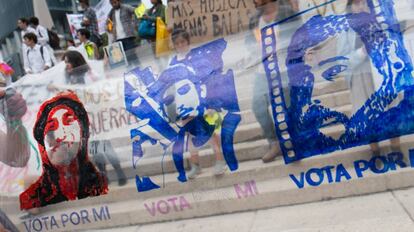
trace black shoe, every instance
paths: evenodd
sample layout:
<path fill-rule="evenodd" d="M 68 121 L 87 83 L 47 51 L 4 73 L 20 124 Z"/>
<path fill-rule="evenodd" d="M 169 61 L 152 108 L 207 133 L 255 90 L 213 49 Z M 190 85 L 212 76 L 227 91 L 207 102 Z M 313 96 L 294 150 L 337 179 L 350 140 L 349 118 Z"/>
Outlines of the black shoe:
<path fill-rule="evenodd" d="M 127 184 L 127 179 L 125 178 L 121 178 L 119 179 L 118 180 L 118 186 L 123 186 Z"/>

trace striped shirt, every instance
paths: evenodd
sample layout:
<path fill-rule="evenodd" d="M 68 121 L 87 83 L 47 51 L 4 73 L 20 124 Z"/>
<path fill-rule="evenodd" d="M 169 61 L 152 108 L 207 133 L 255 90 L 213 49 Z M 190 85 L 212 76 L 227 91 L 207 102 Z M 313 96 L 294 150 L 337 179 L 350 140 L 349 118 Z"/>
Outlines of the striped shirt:
<path fill-rule="evenodd" d="M 88 19 L 89 23 L 89 25 L 85 27 L 91 34 L 91 36 L 94 35 L 99 35 L 98 27 L 98 23 L 96 14 L 94 10 L 90 7 L 88 7 L 84 12 L 84 18 Z"/>

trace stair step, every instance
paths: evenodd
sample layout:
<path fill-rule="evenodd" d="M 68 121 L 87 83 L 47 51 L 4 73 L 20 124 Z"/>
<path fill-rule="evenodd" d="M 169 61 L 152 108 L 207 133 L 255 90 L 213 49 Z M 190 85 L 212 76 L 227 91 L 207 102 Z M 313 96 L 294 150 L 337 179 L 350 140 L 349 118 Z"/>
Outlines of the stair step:
<path fill-rule="evenodd" d="M 262 131 L 259 124 L 256 120 L 252 112 L 250 110 L 249 116 L 245 116 L 245 120 L 247 120 L 252 123 L 248 123 L 239 125 L 234 136 L 234 144 L 247 141 L 260 139 L 263 138 Z M 131 139 L 128 137 L 120 137 L 111 140 L 112 144 L 114 148 L 119 148 L 117 149 L 120 159 L 124 159 L 122 153 L 127 152 L 128 155 L 126 160 L 130 160 L 131 154 Z M 154 148 L 154 147 L 147 144 L 143 144 L 143 148 L 146 152 L 144 153 L 150 156 L 155 155 L 161 155 L 163 151 L 159 148 L 154 150 L 156 151 L 151 151 L 151 147 Z M 349 116 L 352 114 L 352 105 L 343 105 L 345 106 L 335 107 L 334 110 L 341 112 Z"/>
<path fill-rule="evenodd" d="M 288 177 L 261 181 L 256 181 L 253 176 L 250 181 L 237 183 L 230 186 L 204 191 L 194 191 L 181 194 L 176 194 L 148 199 L 137 199 L 106 204 L 101 202 L 94 205 L 87 204 L 88 199 L 80 200 L 86 203 L 82 206 L 70 208 L 62 207 L 52 212 L 46 212 L 36 217 L 54 216 L 58 225 L 62 225 L 61 214 L 71 215 L 74 211 L 74 217 L 77 222 L 76 216 L 83 210 L 91 212 L 94 208 L 97 212 L 107 207 L 110 216 L 105 219 L 97 220 L 90 217 L 91 223 L 83 224 L 82 229 L 94 229 L 115 227 L 150 223 L 174 220 L 186 219 L 230 213 L 261 209 L 320 201 L 330 199 L 375 193 L 390 190 L 410 187 L 414 186 L 414 170 L 410 168 L 405 168 L 385 174 L 366 173 L 365 178 L 359 179 L 351 171 L 352 180 L 331 184 L 324 183 L 317 187 L 306 187 L 299 190 Z M 68 221 L 63 229 L 73 231 L 79 230 L 74 224 Z M 20 221 L 18 225 L 21 230 L 25 229 L 24 223 Z M 18 222 L 16 216 L 10 216 L 13 221 Z"/>
<path fill-rule="evenodd" d="M 100 197 L 90 198 L 86 201 L 71 201 L 45 207 L 45 211 L 55 211 L 61 208 L 67 208 L 98 204 L 107 204 L 137 199 L 147 199 L 155 197 L 160 197 L 173 194 L 177 195 L 195 191 L 212 191 L 216 189 L 234 185 L 234 183 L 240 183 L 249 181 L 253 179 L 256 181 L 268 181 L 266 180 L 289 178 L 290 173 L 298 177 L 301 172 L 305 172 L 311 168 L 322 168 L 328 166 L 336 166 L 341 164 L 349 170 L 354 166 L 354 161 L 359 160 L 369 160 L 373 157 L 370 148 L 366 145 L 342 151 L 338 151 L 327 155 L 314 157 L 286 166 L 280 156 L 276 161 L 266 164 L 262 163 L 261 160 L 252 160 L 241 162 L 238 170 L 234 172 L 227 171 L 225 175 L 217 177 L 213 175 L 212 168 L 207 168 L 203 169 L 203 173 L 196 178 L 185 183 L 181 183 L 176 180 L 177 174 L 173 173 L 162 175 L 155 175 L 151 177 L 154 183 L 158 184 L 162 188 L 146 192 L 137 192 L 135 182 L 132 178 L 127 185 L 120 187 L 114 183 L 110 185 L 110 190 L 108 194 Z M 407 136 L 402 139 L 401 144 L 402 151 L 407 151 L 414 140 L 414 136 Z M 17 204 L 3 204 L 2 207 L 6 212 L 15 214 L 19 212 Z M 383 142 L 379 145 L 386 155 L 389 150 L 390 142 Z M 13 199 L 9 198 L 9 202 L 17 202 L 17 198 Z"/>

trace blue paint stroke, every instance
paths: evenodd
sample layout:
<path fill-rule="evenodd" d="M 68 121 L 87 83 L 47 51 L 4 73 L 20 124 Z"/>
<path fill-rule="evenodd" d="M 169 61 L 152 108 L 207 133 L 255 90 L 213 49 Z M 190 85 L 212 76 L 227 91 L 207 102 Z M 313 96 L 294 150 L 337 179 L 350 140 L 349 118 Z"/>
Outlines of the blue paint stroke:
<path fill-rule="evenodd" d="M 150 191 L 155 189 L 159 189 L 161 187 L 152 182 L 152 180 L 148 177 L 142 177 L 142 181 L 141 179 L 137 174 L 136 176 L 136 181 L 137 191 L 139 192 L 143 192 Z"/>
<path fill-rule="evenodd" d="M 286 106 L 281 80 L 276 49 L 276 40 L 274 26 L 289 20 L 285 19 L 262 29 L 262 37 L 264 65 L 269 85 L 276 131 L 286 164 L 313 156 L 380 141 L 414 133 L 414 93 L 412 72 L 413 68 L 411 59 L 404 45 L 403 38 L 394 9 L 394 2 L 390 0 L 378 1 L 375 5 L 373 0 L 366 0 L 370 9 L 370 13 L 352 13 L 341 15 L 322 16 L 318 15 L 311 18 L 300 27 L 293 35 L 288 48 L 288 54 L 285 62 L 288 69 L 290 106 Z M 381 87 L 368 98 L 361 108 L 356 111 L 351 118 L 342 113 L 320 105 L 320 101 L 312 99 L 315 78 L 310 65 L 305 64 L 304 58 L 306 51 L 331 38 L 343 32 L 354 32 L 359 36 L 370 60 L 378 73 L 383 77 Z M 320 129 L 335 124 L 342 124 L 346 131 L 336 139 L 322 133 Z M 348 66 L 344 65 L 329 70 L 323 77 L 328 80 L 333 81 L 336 75 L 347 70 Z M 399 93 L 403 93 L 404 97 L 395 107 L 390 104 L 397 99 Z M 283 99 L 281 104 L 275 104 L 279 99 Z M 279 116 L 284 116 L 281 122 L 277 120 Z M 313 9 L 309 9 L 296 15 L 297 16 Z"/>
<path fill-rule="evenodd" d="M 222 55 L 227 46 L 225 39 L 220 39 L 191 50 L 184 59 L 178 61 L 175 57 L 171 62 L 169 67 L 156 77 L 149 68 L 143 69 L 138 68 L 130 72 L 138 82 L 143 84 L 143 89 L 135 89 L 125 78 L 125 102 L 127 110 L 138 118 L 160 135 L 156 138 L 142 131 L 143 125 L 131 131 L 131 138 L 135 139 L 133 143 L 133 160 L 145 156 L 141 147 L 144 142 L 149 141 L 152 145 L 160 144 L 164 150 L 163 160 L 168 147 L 172 146 L 172 158 L 178 173 L 178 181 L 183 182 L 187 181 L 184 163 L 185 140 L 189 137 L 196 148 L 203 146 L 211 139 L 215 129 L 215 125 L 211 125 L 203 118 L 207 109 L 225 113 L 221 128 L 222 151 L 229 168 L 234 171 L 238 168 L 238 162 L 234 151 L 233 142 L 234 133 L 241 120 L 240 111 L 235 86 L 233 70 L 228 70 L 224 73 Z M 140 186 L 138 191 L 151 189 L 142 187 L 144 181 L 136 181 Z M 193 99 L 189 102 L 181 101 L 183 99 Z M 134 168 L 139 168 L 134 161 Z M 157 139 L 162 136 L 165 140 Z M 149 176 L 145 181 L 150 181 Z"/>

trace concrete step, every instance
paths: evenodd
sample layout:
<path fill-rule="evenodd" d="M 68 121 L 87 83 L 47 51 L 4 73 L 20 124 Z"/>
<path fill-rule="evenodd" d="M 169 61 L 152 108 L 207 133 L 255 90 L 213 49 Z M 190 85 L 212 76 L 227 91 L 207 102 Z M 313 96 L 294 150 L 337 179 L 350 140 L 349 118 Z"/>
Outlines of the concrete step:
<path fill-rule="evenodd" d="M 311 167 L 316 168 L 320 168 L 328 166 L 337 166 L 339 163 L 348 168 L 354 165 L 354 160 L 369 160 L 372 156 L 369 146 L 362 146 L 343 151 L 339 151 L 327 155 L 310 158 L 294 164 L 285 165 L 281 157 L 274 162 L 264 164 L 259 160 L 248 160 L 246 157 L 240 164 L 240 168 L 235 172 L 227 172 L 225 175 L 217 177 L 213 175 L 212 168 L 204 168 L 203 173 L 194 180 L 190 180 L 186 183 L 179 183 L 176 179 L 176 173 L 167 173 L 163 175 L 152 175 L 152 180 L 162 188 L 148 192 L 143 192 L 137 193 L 135 182 L 132 178 L 126 186 L 118 187 L 115 182 L 110 185 L 110 190 L 108 194 L 100 197 L 90 198 L 86 201 L 77 201 L 65 202 L 43 208 L 43 212 L 55 211 L 64 208 L 78 207 L 97 204 L 107 204 L 136 199 L 145 199 L 173 194 L 177 195 L 195 191 L 212 191 L 215 189 L 233 185 L 235 183 L 247 182 L 253 178 L 256 181 L 264 181 L 277 178 L 285 178 L 292 174 L 296 175 L 307 170 Z M 17 214 L 20 212 L 16 203 L 18 201 L 17 197 L 2 198 L 2 209 L 9 214 Z M 414 140 L 414 136 L 407 136 L 401 139 L 401 150 L 407 154 L 408 149 Z M 387 141 L 380 144 L 384 154 L 388 154 L 390 145 Z M 213 165 L 215 161 L 207 160 L 200 161 L 204 166 L 209 167 Z"/>
<path fill-rule="evenodd" d="M 238 127 L 235 134 L 234 139 L 234 143 L 236 143 L 258 139 L 263 138 L 262 133 L 260 126 L 251 110 L 243 111 L 242 117 L 242 121 Z M 129 137 L 121 137 L 111 140 L 114 148 L 119 148 L 117 149 L 120 159 L 126 160 L 124 159 L 122 154 L 125 154 L 124 150 L 127 149 L 130 151 L 130 148 L 126 148 L 131 146 L 131 141 Z M 342 106 L 331 106 L 335 110 L 341 112 L 347 115 L 347 116 L 351 116 L 352 106 L 350 105 L 344 105 Z M 151 155 L 161 155 L 163 150 L 155 148 L 154 147 L 155 151 L 151 151 L 152 147 L 147 144 L 143 144 L 143 149 L 145 149 L 145 153 Z M 339 104 L 340 100 L 336 100 L 335 96 L 330 98 L 322 98 L 321 102 L 326 102 L 326 104 L 333 104 L 331 105 Z M 338 95 L 347 94 L 345 90 L 344 92 L 339 92 Z M 128 155 L 127 160 L 131 159 Z"/>
<path fill-rule="evenodd" d="M 262 130 L 259 123 L 255 122 L 255 123 L 248 124 L 239 126 L 235 134 L 234 141 L 235 144 L 243 142 L 258 140 L 263 138 Z M 132 151 L 131 142 L 129 138 L 120 138 L 113 141 L 112 143 L 121 161 L 131 161 Z M 146 156 L 153 157 L 157 157 L 163 154 L 163 150 L 159 147 L 151 147 L 145 143 L 143 146 Z M 351 115 L 351 105 L 346 105 L 346 106 L 334 108 L 338 111 L 342 112 L 349 116 Z M 343 131 L 339 127 L 337 131 L 327 128 L 322 129 L 327 134 L 331 134 L 333 138 L 338 134 Z M 211 146 L 208 144 L 199 149 L 201 150 L 207 149 Z"/>
<path fill-rule="evenodd" d="M 155 175 L 151 177 L 154 182 L 164 188 L 150 192 L 148 196 L 143 193 L 138 193 L 144 198 L 157 196 L 165 194 L 165 192 L 179 194 L 191 191 L 191 189 L 204 190 L 232 185 L 232 182 L 240 182 L 247 181 L 253 177 L 257 181 L 261 181 L 270 179 L 287 177 L 292 173 L 299 173 L 306 170 L 310 167 L 316 167 L 320 168 L 331 165 L 336 166 L 341 163 L 346 167 L 352 167 L 354 161 L 363 159 L 368 161 L 372 156 L 372 152 L 368 146 L 363 146 L 347 150 L 336 152 L 322 156 L 313 157 L 291 165 L 285 165 L 281 157 L 274 162 L 264 164 L 260 159 L 250 160 L 241 160 L 239 169 L 235 172 L 230 173 L 218 178 L 212 175 L 213 171 L 211 167 L 214 165 L 215 161 L 210 159 L 200 163 L 204 165 L 203 174 L 194 180 L 190 180 L 188 185 L 180 183 L 176 180 L 177 174 L 173 173 L 162 175 Z M 114 192 L 118 200 L 127 199 L 137 191 L 133 182 L 130 191 L 123 192 Z M 414 140 L 414 136 L 403 141 L 402 146 L 402 151 L 408 151 L 408 147 Z M 390 144 L 384 141 L 381 145 L 381 149 L 387 153 L 389 150 Z M 126 190 L 117 190 L 124 191 Z"/>
<path fill-rule="evenodd" d="M 241 162 L 239 170 L 220 177 L 216 177 L 212 175 L 212 168 L 204 168 L 203 173 L 195 179 L 185 183 L 179 183 L 176 179 L 176 173 L 167 173 L 164 175 L 155 175 L 151 177 L 154 182 L 162 187 L 162 189 L 138 193 L 133 179 L 126 186 L 118 187 L 113 184 L 111 185 L 109 194 L 98 198 L 90 198 L 88 204 L 117 202 L 131 199 L 140 198 L 146 199 L 153 197 L 163 196 L 167 194 L 182 194 L 196 189 L 198 191 L 206 191 L 231 185 L 235 182 L 240 182 L 247 181 L 254 177 L 255 181 L 262 181 L 271 179 L 288 177 L 292 173 L 295 175 L 312 167 L 316 168 L 320 168 L 328 166 L 337 166 L 339 163 L 348 168 L 354 165 L 354 160 L 368 160 L 372 157 L 372 153 L 368 145 L 341 151 L 326 155 L 315 157 L 296 163 L 289 165 L 285 165 L 282 159 L 279 159 L 274 162 L 268 164 L 264 164 L 259 160 L 253 160 Z M 47 207 L 47 210 L 54 210 L 61 207 L 73 207 L 78 204 L 80 206 L 85 204 L 80 201 L 62 203 Z M 401 149 L 407 153 L 409 147 L 414 140 L 414 136 L 403 138 L 401 145 Z M 384 155 L 391 151 L 389 142 L 384 142 L 380 144 Z M 209 166 L 206 162 L 202 162 L 205 166 Z M 17 210 L 9 209 L 13 212 L 18 212 Z M 210 160 L 213 164 L 215 162 Z"/>
<path fill-rule="evenodd" d="M 160 176 L 164 177 L 171 174 L 173 180 L 176 181 L 176 170 L 172 158 L 168 155 L 163 161 L 163 165 L 161 168 L 161 157 L 152 157 L 144 159 L 140 162 L 138 169 L 133 169 L 131 161 L 131 147 L 127 146 L 123 151 L 128 154 L 129 159 L 121 163 L 122 168 L 129 179 L 134 180 L 136 174 L 154 177 L 160 179 Z M 235 144 L 235 150 L 240 166 L 238 173 L 244 167 L 246 162 L 251 161 L 254 163 L 262 164 L 260 158 L 268 151 L 268 143 L 265 139 Z M 213 150 L 211 149 L 204 149 L 200 151 L 200 165 L 204 168 L 212 167 L 215 163 Z M 109 163 L 107 167 L 108 173 L 108 178 L 114 182 L 117 182 L 117 176 L 115 171 Z M 330 134 L 341 133 L 339 127 L 326 128 L 325 134 Z M 16 197 L 10 197 L 2 196 L 0 199 L 2 203 L 13 202 L 17 201 Z M 189 169 L 189 153 L 184 153 L 185 159 L 184 165 L 186 169 Z M 354 149 L 356 154 L 362 154 L 361 149 L 355 148 L 346 151 L 351 153 Z M 270 163 L 279 165 L 283 164 L 282 160 Z M 304 164 L 315 159 L 313 158 L 299 163 Z M 335 160 L 328 159 L 329 163 Z M 132 184 L 133 188 L 135 189 L 135 184 Z M 328 158 L 331 156 L 322 156 Z M 122 154 L 120 151 L 118 154 Z"/>
<path fill-rule="evenodd" d="M 131 162 L 132 152 L 132 148 L 130 144 L 121 149 L 117 149 L 119 157 L 126 162 L 120 163 L 128 178 L 133 178 L 137 174 L 150 176 L 160 174 L 164 171 L 164 173 L 175 172 L 176 170 L 170 154 L 166 156 L 163 161 L 163 165 L 161 165 L 162 156 L 163 152 L 161 150 L 159 154 L 150 153 L 140 161 L 138 170 L 134 169 Z M 239 162 L 243 162 L 243 161 L 261 158 L 268 150 L 268 142 L 264 138 L 259 140 L 255 140 L 243 142 L 235 143 L 235 151 Z M 214 151 L 208 146 L 204 146 L 200 151 L 200 162 L 205 167 L 209 167 L 213 165 L 214 155 Z M 323 129 L 324 134 L 326 134 L 335 137 L 343 133 L 343 128 L 339 126 L 332 126 Z M 261 136 L 261 130 L 258 124 L 255 127 L 255 131 L 250 128 L 246 128 L 246 136 L 248 135 L 255 136 L 255 132 L 257 136 Z M 117 178 L 115 171 L 109 164 L 107 167 L 108 171 L 108 178 L 111 180 L 116 180 Z M 185 153 L 186 160 L 185 165 L 186 169 L 188 166 L 188 160 L 189 154 Z"/>
<path fill-rule="evenodd" d="M 170 194 L 158 197 L 142 198 L 111 203 L 100 202 L 91 206 L 87 203 L 88 199 L 80 200 L 86 203 L 81 206 L 69 208 L 61 207 L 52 212 L 48 211 L 41 214 L 38 218 L 54 215 L 58 225 L 61 224 L 62 214 L 70 215 L 74 214 L 74 219 L 83 210 L 92 211 L 92 209 L 108 209 L 109 215 L 106 220 L 96 220 L 82 225 L 82 229 L 94 229 L 114 227 L 193 218 L 260 209 L 313 202 L 336 198 L 347 197 L 409 187 L 414 186 L 414 169 L 406 168 L 390 172 L 386 174 L 375 174 L 371 172 L 366 172 L 363 178 L 357 178 L 355 172 L 349 171 L 352 179 L 332 184 L 324 183 L 317 187 L 305 187 L 299 190 L 289 177 L 275 178 L 263 181 L 254 179 L 257 176 L 251 176 L 251 180 L 238 182 L 234 181 L 232 185 L 224 187 L 218 187 L 213 190 L 199 190 L 191 187 L 192 191 L 179 194 Z M 77 231 L 77 227 L 68 220 L 64 230 Z M 21 221 L 18 228 L 25 229 L 24 225 Z M 11 216 L 12 220 L 17 222 L 16 217 Z"/>
<path fill-rule="evenodd" d="M 334 94 L 334 93 L 346 90 L 349 90 L 349 88 L 345 78 L 339 78 L 334 81 L 335 82 L 323 81 L 317 82 L 314 84 L 313 95 L 315 97 L 328 94 L 330 93 Z M 244 99 L 252 99 L 253 95 L 254 88 L 254 84 L 252 81 L 250 85 L 251 86 L 247 85 L 239 86 L 237 89 L 237 93 L 239 101 L 239 106 L 243 108 L 244 107 L 243 102 Z"/>

